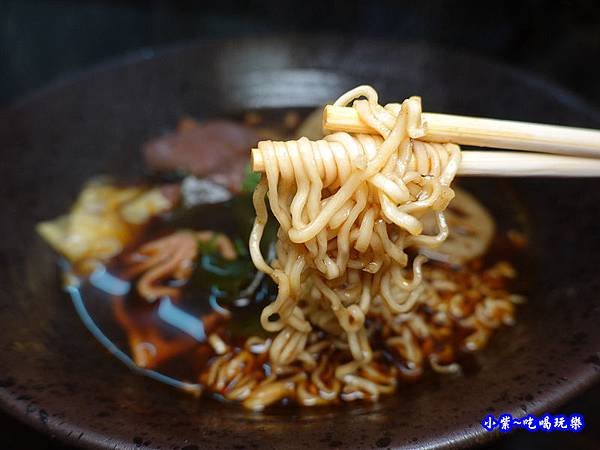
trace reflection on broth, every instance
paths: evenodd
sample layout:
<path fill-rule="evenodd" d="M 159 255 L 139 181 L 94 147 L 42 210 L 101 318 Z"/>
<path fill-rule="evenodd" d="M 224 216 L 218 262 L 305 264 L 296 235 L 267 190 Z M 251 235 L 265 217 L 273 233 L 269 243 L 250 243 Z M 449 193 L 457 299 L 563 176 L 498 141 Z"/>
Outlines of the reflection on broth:
<path fill-rule="evenodd" d="M 261 138 L 293 138 L 297 130 L 314 137 L 321 134 L 320 125 L 306 109 L 253 111 L 221 121 L 201 123 L 189 118 L 183 119 L 176 132 L 145 144 L 144 155 L 150 175 L 140 182 L 126 184 L 105 178 L 88 183 L 69 215 L 39 225 L 39 232 L 69 263 L 65 278 L 74 302 L 86 325 L 111 352 L 136 371 L 196 394 L 204 393 L 257 411 L 280 401 L 312 406 L 362 400 L 369 401 L 394 393 L 401 384 L 417 381 L 428 369 L 444 374 L 465 375 L 477 365 L 471 353 L 484 347 L 497 329 L 514 323 L 516 310 L 525 288 L 519 258 L 526 251 L 527 237 L 515 211 L 495 210 L 505 192 L 497 185 L 484 187 L 483 193 L 497 189 L 491 212 L 478 201 L 479 186 L 466 184 L 470 192 L 453 186 L 456 196 L 446 213 L 451 238 L 435 249 L 413 248 L 406 250 L 411 264 L 420 253 L 431 260 L 422 269 L 422 287 L 417 303 L 407 311 L 393 314 L 374 295 L 363 325 L 373 355 L 368 362 L 354 366 L 355 359 L 338 322 L 303 298 L 297 304 L 312 325 L 310 331 L 298 337 L 291 331 L 286 340 L 302 339 L 302 352 L 275 360 L 271 356 L 277 333 L 264 331 L 260 314 L 277 296 L 277 284 L 254 268 L 247 245 L 255 215 L 251 195 L 258 178 L 247 169 L 249 151 Z M 274 260 L 277 223 L 271 216 L 262 237 L 261 250 L 270 263 Z M 423 219 L 425 230 L 436 226 L 429 216 Z M 74 241 L 81 250 L 72 252 Z"/>

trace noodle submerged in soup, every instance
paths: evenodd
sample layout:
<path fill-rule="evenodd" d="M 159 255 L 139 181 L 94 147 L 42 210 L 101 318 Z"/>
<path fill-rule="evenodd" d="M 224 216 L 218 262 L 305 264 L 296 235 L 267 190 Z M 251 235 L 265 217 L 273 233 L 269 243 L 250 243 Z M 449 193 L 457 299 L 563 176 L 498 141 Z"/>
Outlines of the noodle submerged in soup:
<path fill-rule="evenodd" d="M 151 170 L 164 174 L 126 185 L 105 178 L 88 183 L 70 213 L 52 222 L 40 224 L 39 232 L 64 256 L 67 289 L 92 332 L 120 359 L 142 373 L 197 394 L 211 394 L 258 411 L 274 403 L 292 401 L 307 407 L 358 400 L 374 401 L 395 391 L 400 384 L 417 380 L 426 371 L 460 375 L 462 359 L 485 346 L 497 329 L 514 323 L 516 305 L 522 301 L 522 277 L 516 261 L 527 245 L 521 224 L 503 216 L 494 218 L 475 197 L 459 187 L 445 212 L 450 238 L 435 248 L 417 247 L 407 248 L 405 267 L 414 267 L 415 274 L 406 273 L 407 286 L 419 278 L 418 292 L 411 306 L 392 311 L 381 296 L 373 295 L 361 321 L 360 333 L 351 339 L 326 298 L 299 296 L 294 304 L 311 327 L 276 327 L 283 320 L 294 320 L 286 309 L 263 311 L 275 302 L 283 287 L 255 268 L 247 245 L 255 215 L 251 195 L 258 178 L 247 171 L 249 150 L 261 138 L 285 139 L 321 133 L 313 116 L 303 123 L 307 110 L 250 112 L 230 122 L 200 124 L 185 118 L 174 134 L 160 138 L 145 146 L 146 161 Z M 325 277 L 327 288 L 339 296 L 341 307 L 350 308 L 368 276 L 372 285 L 378 271 L 374 268 L 344 277 Z M 281 243 L 276 245 L 279 223 L 271 216 L 265 226 L 260 249 L 269 265 L 281 257 Z M 436 216 L 427 214 L 420 217 L 425 235 L 437 233 Z M 216 160 L 204 167 L 200 162 L 210 152 Z M 368 357 L 357 356 L 356 349 L 368 346 Z M 218 158 L 210 150 L 216 146 L 221 150 Z M 333 193 L 343 184 L 332 182 Z M 303 284 L 316 283 L 303 275 Z"/>

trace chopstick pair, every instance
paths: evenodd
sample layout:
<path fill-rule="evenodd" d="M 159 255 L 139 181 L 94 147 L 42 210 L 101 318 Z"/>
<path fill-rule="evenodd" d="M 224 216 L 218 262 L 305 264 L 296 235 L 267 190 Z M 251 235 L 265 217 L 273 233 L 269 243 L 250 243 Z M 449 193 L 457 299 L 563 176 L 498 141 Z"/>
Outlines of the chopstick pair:
<path fill-rule="evenodd" d="M 481 176 L 507 176 L 600 177 L 600 131 L 589 129 L 501 120 L 431 113 L 422 113 L 422 119 L 425 135 L 418 139 L 423 141 L 505 149 L 520 150 L 525 152 L 479 151 L 462 151 L 462 160 L 458 171 L 458 175 Z M 344 131 L 369 134 L 378 133 L 361 119 L 356 110 L 350 107 L 327 105 L 324 110 L 323 121 L 323 128 L 330 131 Z"/>

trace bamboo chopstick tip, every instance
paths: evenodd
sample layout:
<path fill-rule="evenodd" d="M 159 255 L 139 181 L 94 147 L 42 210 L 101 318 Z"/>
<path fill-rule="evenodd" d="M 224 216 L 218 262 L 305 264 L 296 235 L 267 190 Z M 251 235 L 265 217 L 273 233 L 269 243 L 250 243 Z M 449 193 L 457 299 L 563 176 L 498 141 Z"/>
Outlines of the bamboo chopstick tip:
<path fill-rule="evenodd" d="M 353 107 L 345 107 L 333 105 L 328 105 L 324 108 L 323 119 L 323 129 L 331 131 L 342 131 L 358 133 L 373 133 L 374 131 L 367 123 L 363 122 L 358 113 Z"/>
<path fill-rule="evenodd" d="M 323 113 L 321 116 L 321 126 L 323 127 L 323 131 L 327 129 L 327 111 L 331 105 L 325 105 L 325 106 L 323 109 Z"/>
<path fill-rule="evenodd" d="M 255 172 L 264 172 L 265 168 L 264 167 L 264 161 L 262 157 L 262 153 L 260 152 L 258 148 L 252 148 L 251 153 L 251 162 L 252 170 Z"/>
<path fill-rule="evenodd" d="M 327 131 L 329 122 L 328 118 L 330 117 L 331 112 L 330 112 L 333 105 L 328 105 L 324 106 L 322 117 L 322 129 Z"/>

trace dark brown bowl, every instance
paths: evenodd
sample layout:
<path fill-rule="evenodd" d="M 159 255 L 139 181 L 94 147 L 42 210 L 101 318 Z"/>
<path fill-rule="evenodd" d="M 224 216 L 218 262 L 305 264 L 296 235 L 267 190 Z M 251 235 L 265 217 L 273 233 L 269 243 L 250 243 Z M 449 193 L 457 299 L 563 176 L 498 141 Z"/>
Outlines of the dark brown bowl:
<path fill-rule="evenodd" d="M 599 379 L 600 371 L 600 276 L 600 180 L 516 180 L 509 182 L 530 211 L 533 229 L 532 259 L 535 266 L 534 291 L 527 305 L 519 311 L 517 326 L 501 331 L 477 357 L 482 369 L 470 377 L 429 377 L 374 405 L 348 405 L 331 409 L 278 409 L 263 414 L 246 412 L 236 406 L 196 399 L 128 371 L 99 345 L 79 320 L 67 295 L 62 292 L 54 255 L 32 230 L 36 222 L 63 212 L 87 177 L 103 172 L 127 174 L 140 172 L 139 151 L 142 141 L 172 127 L 183 113 L 203 117 L 250 107 L 313 106 L 327 101 L 359 83 L 374 84 L 385 100 L 401 99 L 411 94 L 423 95 L 426 110 L 575 125 L 600 127 L 600 116 L 584 103 L 558 87 L 512 69 L 460 54 L 416 45 L 331 39 L 280 38 L 238 41 L 201 42 L 158 52 L 146 51 L 39 92 L 4 112 L 0 127 L 1 162 L 0 279 L 0 407 L 36 427 L 73 444 L 97 448 L 213 448 L 460 447 L 497 437 L 484 431 L 479 422 L 487 413 L 539 414 L 556 407 Z"/>

